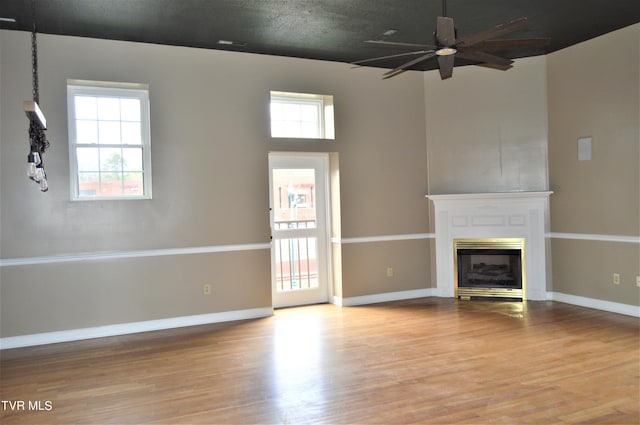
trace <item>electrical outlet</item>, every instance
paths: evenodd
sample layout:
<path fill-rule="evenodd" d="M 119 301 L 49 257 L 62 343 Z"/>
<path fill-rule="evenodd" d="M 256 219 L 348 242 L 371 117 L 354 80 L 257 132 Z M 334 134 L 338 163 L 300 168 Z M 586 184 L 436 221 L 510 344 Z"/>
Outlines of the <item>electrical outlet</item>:
<path fill-rule="evenodd" d="M 620 274 L 618 273 L 613 273 L 613 284 L 619 285 L 620 283 Z"/>
<path fill-rule="evenodd" d="M 640 276 L 636 276 L 636 283 L 637 287 L 640 287 Z"/>
<path fill-rule="evenodd" d="M 393 268 L 391 267 L 387 267 L 387 277 L 393 277 Z"/>
<path fill-rule="evenodd" d="M 209 284 L 204 284 L 203 287 L 203 294 L 206 295 L 211 295 L 211 285 Z"/>

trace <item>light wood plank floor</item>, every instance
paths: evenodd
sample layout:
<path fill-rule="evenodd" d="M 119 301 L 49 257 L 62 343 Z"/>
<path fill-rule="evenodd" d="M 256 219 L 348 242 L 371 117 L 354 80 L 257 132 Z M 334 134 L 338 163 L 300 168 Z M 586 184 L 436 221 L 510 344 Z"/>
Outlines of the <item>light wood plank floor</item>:
<path fill-rule="evenodd" d="M 44 410 L 50 400 L 50 411 L 11 410 L 7 403 L 0 419 L 3 424 L 66 423 L 223 423 L 360 424 L 461 423 L 548 424 L 581 423 L 639 424 L 640 370 L 639 319 L 553 302 L 516 303 L 427 298 L 415 300 L 346 308 L 324 305 L 279 310 L 273 317 L 261 319 L 46 346 L 3 351 L 1 362 L 1 399 L 7 401 L 40 401 Z"/>

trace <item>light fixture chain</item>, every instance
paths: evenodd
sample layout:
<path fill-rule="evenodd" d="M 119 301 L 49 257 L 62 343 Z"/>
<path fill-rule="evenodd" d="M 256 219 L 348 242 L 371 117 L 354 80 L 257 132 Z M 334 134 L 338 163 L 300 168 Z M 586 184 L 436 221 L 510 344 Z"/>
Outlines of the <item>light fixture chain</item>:
<path fill-rule="evenodd" d="M 35 0 L 32 0 L 31 4 L 32 20 L 31 46 L 32 54 L 32 75 L 33 97 L 33 102 L 39 103 L 39 90 L 38 67 L 37 30 L 36 23 L 36 9 Z"/>
<path fill-rule="evenodd" d="M 38 66 L 37 37 L 35 27 L 35 21 L 34 24 L 34 29 L 31 35 L 32 46 L 32 74 L 33 96 L 33 101 L 39 104 L 39 89 Z"/>

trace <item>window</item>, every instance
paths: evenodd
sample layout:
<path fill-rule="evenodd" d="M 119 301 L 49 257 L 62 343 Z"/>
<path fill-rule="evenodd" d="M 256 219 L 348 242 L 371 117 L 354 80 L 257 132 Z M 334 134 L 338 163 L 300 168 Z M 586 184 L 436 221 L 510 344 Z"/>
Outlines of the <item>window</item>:
<path fill-rule="evenodd" d="M 333 116 L 333 96 L 272 91 L 270 107 L 271 119 L 271 136 L 276 138 L 334 139 Z"/>
<path fill-rule="evenodd" d="M 71 180 L 71 196 L 73 200 L 116 199 L 151 199 L 151 165 L 148 86 L 139 84 L 94 82 L 90 81 L 69 80 L 67 84 Z"/>

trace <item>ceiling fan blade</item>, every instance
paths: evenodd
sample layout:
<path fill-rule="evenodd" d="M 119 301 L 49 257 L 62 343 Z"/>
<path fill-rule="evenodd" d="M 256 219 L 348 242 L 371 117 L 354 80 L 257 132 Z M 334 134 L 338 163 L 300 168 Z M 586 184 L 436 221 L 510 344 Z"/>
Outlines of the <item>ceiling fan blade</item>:
<path fill-rule="evenodd" d="M 462 38 L 457 41 L 457 46 L 462 47 L 469 47 L 489 39 L 515 31 L 524 27 L 528 24 L 527 18 L 521 18 L 510 22 L 499 25 L 484 31 L 479 32 Z"/>
<path fill-rule="evenodd" d="M 377 57 L 367 59 L 358 61 L 351 62 L 352 65 L 357 65 L 353 68 L 364 66 L 364 64 L 375 61 L 390 59 L 411 55 L 423 54 L 431 51 L 421 50 L 420 51 L 416 51 L 396 54 Z"/>
<path fill-rule="evenodd" d="M 366 40 L 365 43 L 393 46 L 397 46 L 417 48 L 430 49 L 434 49 L 437 47 L 433 45 L 415 43 L 399 42 L 395 42 L 379 40 Z"/>
<path fill-rule="evenodd" d="M 384 77 L 383 75 L 383 79 L 388 79 L 394 77 L 407 71 L 407 69 L 402 69 L 392 73 L 386 73 Z"/>
<path fill-rule="evenodd" d="M 538 47 L 545 47 L 549 45 L 551 41 L 551 38 L 530 38 L 528 39 L 515 39 L 487 40 L 479 42 L 472 46 L 467 48 L 471 49 L 488 50 L 503 50 L 515 48 Z"/>
<path fill-rule="evenodd" d="M 436 35 L 437 42 L 441 45 L 445 47 L 449 47 L 456 44 L 455 35 L 455 30 L 454 23 L 452 18 L 447 17 L 437 16 Z"/>
<path fill-rule="evenodd" d="M 442 80 L 450 78 L 452 76 L 453 70 L 454 65 L 455 55 L 448 55 L 446 56 L 438 56 L 439 71 Z"/>
<path fill-rule="evenodd" d="M 394 69 L 383 74 L 383 79 L 390 78 L 397 75 L 406 70 L 411 66 L 428 59 L 435 56 L 435 52 L 430 52 L 426 54 L 410 61 L 405 63 Z"/>
<path fill-rule="evenodd" d="M 501 67 L 507 67 L 506 69 L 510 68 L 514 60 L 493 55 L 485 52 L 479 51 L 463 51 L 456 54 L 461 58 L 488 64 L 495 65 Z"/>
<path fill-rule="evenodd" d="M 487 63 L 479 63 L 474 65 L 479 66 L 503 71 L 507 71 L 513 67 L 513 65 L 504 66 L 495 64 Z"/>

